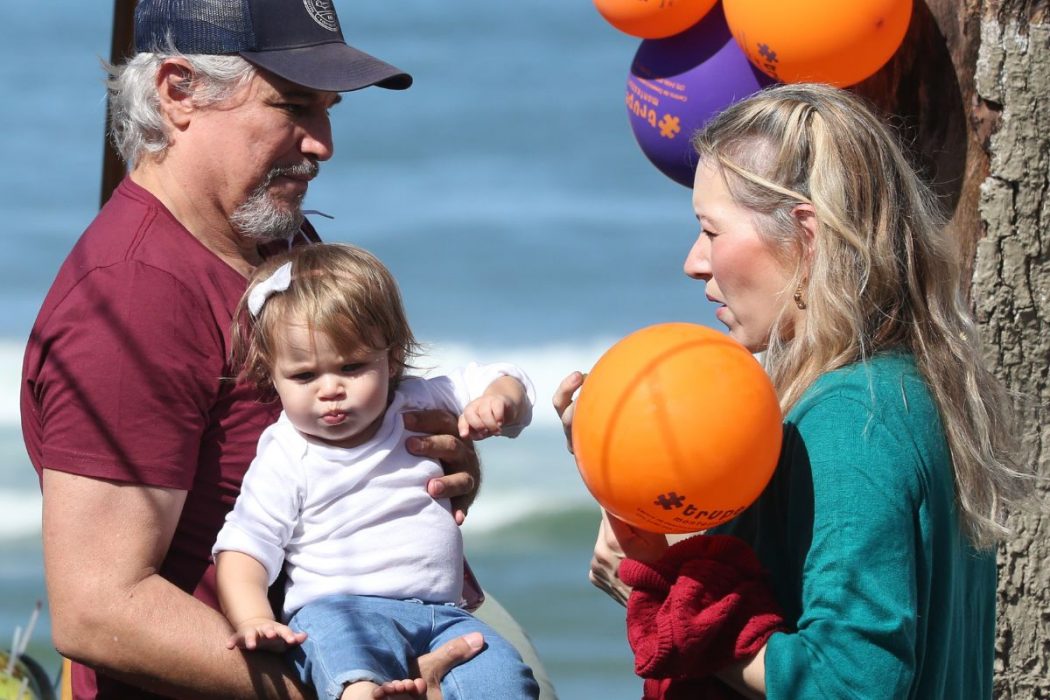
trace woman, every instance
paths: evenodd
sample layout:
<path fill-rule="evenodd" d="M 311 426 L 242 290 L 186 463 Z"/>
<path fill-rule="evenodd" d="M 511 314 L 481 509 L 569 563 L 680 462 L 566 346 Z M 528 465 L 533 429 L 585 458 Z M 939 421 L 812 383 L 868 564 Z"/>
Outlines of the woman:
<path fill-rule="evenodd" d="M 1002 388 L 982 364 L 974 324 L 962 295 L 954 243 L 946 235 L 933 196 L 911 169 L 889 129 L 854 95 L 827 86 L 796 84 L 768 89 L 730 107 L 693 138 L 699 158 L 692 201 L 702 230 L 685 261 L 685 274 L 702 281 L 730 335 L 763 358 L 784 410 L 784 445 L 776 473 L 760 499 L 742 515 L 713 532 L 744 540 L 769 574 L 768 585 L 785 621 L 781 631 L 768 630 L 758 649 L 717 668 L 717 677 L 749 697 L 794 698 L 991 698 L 996 588 L 995 543 L 1005 535 L 1004 513 L 1023 496 L 1027 477 L 1015 462 L 1016 424 Z M 644 533 L 606 516 L 592 563 L 591 580 L 623 602 L 629 590 L 616 571 L 626 554 L 634 582 L 639 568 L 683 559 L 663 536 Z M 572 397 L 584 378 L 576 372 L 561 383 L 553 402 L 569 427 Z M 646 683 L 647 697 L 674 697 L 674 683 Z M 637 654 L 644 639 L 634 625 L 631 640 Z M 688 678 L 688 667 L 673 673 Z"/>

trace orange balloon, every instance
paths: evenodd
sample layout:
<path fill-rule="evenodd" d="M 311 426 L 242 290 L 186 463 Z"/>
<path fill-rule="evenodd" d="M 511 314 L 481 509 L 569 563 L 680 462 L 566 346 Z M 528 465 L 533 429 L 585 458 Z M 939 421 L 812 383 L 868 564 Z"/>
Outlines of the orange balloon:
<path fill-rule="evenodd" d="M 621 31 L 636 37 L 652 39 L 668 37 L 682 32 L 696 24 L 715 4 L 717 0 L 594 0 L 595 5 L 602 16 L 612 25 Z"/>
<path fill-rule="evenodd" d="M 665 533 L 696 532 L 729 520 L 739 514 L 761 494 L 776 467 L 782 440 L 782 416 L 774 388 L 758 361 L 741 344 L 710 328 L 682 322 L 654 325 L 631 334 L 613 346 L 599 359 L 580 390 L 572 425 L 573 446 L 579 471 L 589 491 L 608 512 L 644 530 Z"/>
<path fill-rule="evenodd" d="M 855 84 L 872 75 L 890 60 L 899 47 L 907 31 L 912 12 L 912 0 L 745 0 L 724 0 L 723 5 L 727 22 L 733 35 L 753 64 L 772 77 L 783 82 L 821 82 L 843 87 Z"/>

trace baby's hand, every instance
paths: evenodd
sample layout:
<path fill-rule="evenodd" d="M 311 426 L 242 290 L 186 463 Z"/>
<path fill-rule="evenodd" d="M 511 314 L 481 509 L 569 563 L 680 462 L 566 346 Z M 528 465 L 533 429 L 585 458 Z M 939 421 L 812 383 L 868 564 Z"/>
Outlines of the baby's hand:
<path fill-rule="evenodd" d="M 508 413 L 513 410 L 513 404 L 506 396 L 495 394 L 486 394 L 471 402 L 466 406 L 458 422 L 458 426 L 460 437 L 466 439 L 479 440 L 500 434 L 502 426 L 508 418 Z"/>
<path fill-rule="evenodd" d="M 287 647 L 300 645 L 307 637 L 306 632 L 295 632 L 285 625 L 271 619 L 261 618 L 255 618 L 244 621 L 238 625 L 236 632 L 227 640 L 227 649 L 241 648 L 247 650 L 256 650 L 276 652 L 283 652 Z"/>

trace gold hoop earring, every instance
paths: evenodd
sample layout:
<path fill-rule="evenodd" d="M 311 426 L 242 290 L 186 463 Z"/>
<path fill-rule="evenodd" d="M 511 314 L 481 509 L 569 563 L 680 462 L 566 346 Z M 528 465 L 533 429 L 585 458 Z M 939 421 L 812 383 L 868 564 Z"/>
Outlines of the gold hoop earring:
<path fill-rule="evenodd" d="M 799 310 L 805 310 L 807 306 L 803 298 L 802 289 L 802 283 L 800 282 L 795 292 L 794 291 L 793 299 L 796 305 Z"/>

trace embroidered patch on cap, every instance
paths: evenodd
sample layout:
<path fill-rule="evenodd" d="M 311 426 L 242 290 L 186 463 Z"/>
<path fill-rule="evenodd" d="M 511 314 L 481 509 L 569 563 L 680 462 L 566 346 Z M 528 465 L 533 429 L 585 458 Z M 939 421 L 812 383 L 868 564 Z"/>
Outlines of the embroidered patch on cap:
<path fill-rule="evenodd" d="M 334 32 L 339 31 L 339 27 L 336 15 L 331 0 L 303 0 L 305 6 L 308 12 L 315 22 L 326 30 Z"/>

